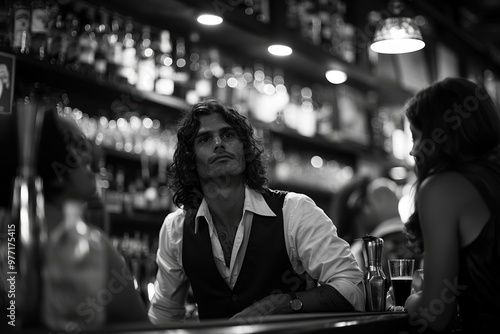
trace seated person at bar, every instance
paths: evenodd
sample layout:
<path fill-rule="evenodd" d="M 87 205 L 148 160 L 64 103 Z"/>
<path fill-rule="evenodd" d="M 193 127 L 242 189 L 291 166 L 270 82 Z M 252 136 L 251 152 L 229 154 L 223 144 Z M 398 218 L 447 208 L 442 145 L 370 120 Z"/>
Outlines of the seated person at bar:
<path fill-rule="evenodd" d="M 384 239 L 384 244 L 382 258 L 382 264 L 385 274 L 389 275 L 387 260 L 394 258 L 409 258 L 414 257 L 405 244 L 406 239 L 403 232 L 404 225 L 400 217 L 398 209 L 399 199 L 396 192 L 397 188 L 397 184 L 393 181 L 384 177 L 378 177 L 374 178 L 365 176 L 355 182 L 356 187 L 350 187 L 352 190 L 348 196 L 344 196 L 345 199 L 339 198 L 342 203 L 336 203 L 335 208 L 337 212 L 345 212 L 339 219 L 333 219 L 337 223 L 347 225 L 353 230 L 353 234 L 356 238 L 351 245 L 351 250 L 357 261 L 359 266 L 364 269 L 365 265 L 363 257 L 363 243 L 360 238 L 368 234 Z"/>
<path fill-rule="evenodd" d="M 411 154 L 415 157 L 417 178 L 416 209 L 406 226 L 410 244 L 424 252 L 425 277 L 422 290 L 410 296 L 405 305 L 411 323 L 419 332 L 428 329 L 435 331 L 446 331 L 456 318 L 457 312 L 465 333 L 489 333 L 500 328 L 500 206 L 500 128 L 498 111 L 484 88 L 463 78 L 446 78 L 417 93 L 405 106 L 406 115 L 409 120 L 414 142 Z"/>
<path fill-rule="evenodd" d="M 85 296 L 84 300 L 72 300 L 71 298 L 79 295 L 76 290 L 86 291 L 79 283 L 83 277 L 75 279 L 74 273 L 63 271 L 53 266 L 45 271 L 49 276 L 57 271 L 67 278 L 61 278 L 66 283 L 74 285 L 48 283 L 43 289 L 56 289 L 57 294 L 44 290 L 44 298 L 41 309 L 41 321 L 47 328 L 58 330 L 81 330 L 93 325 L 94 319 L 104 316 L 104 324 L 133 323 L 145 323 L 150 324 L 145 306 L 134 288 L 134 282 L 123 258 L 113 247 L 110 242 L 99 229 L 92 227 L 92 236 L 100 235 L 105 256 L 104 291 L 99 290 L 97 296 Z M 54 232 L 61 224 L 65 224 L 65 202 L 70 201 L 83 204 L 96 192 L 95 177 L 90 168 L 92 157 L 91 145 L 73 120 L 66 117 L 59 116 L 53 110 L 45 113 L 41 135 L 37 166 L 37 170 L 43 182 L 45 217 L 50 242 Z M 61 259 L 68 255 L 68 249 L 56 249 L 53 244 L 48 244 L 57 253 L 50 253 Z M 12 150 L 11 164 L 16 162 L 16 150 Z M 67 303 L 61 303 L 57 297 L 66 296 L 70 300 L 64 299 Z M 47 313 L 47 305 L 53 306 L 53 312 Z M 12 183 L 7 175 L 5 184 Z M 46 263 L 55 263 L 49 259 L 46 259 Z M 11 191 L 13 187 L 5 187 Z M 93 285 L 98 286 L 97 280 Z"/>
<path fill-rule="evenodd" d="M 365 303 L 363 276 L 346 242 L 338 237 L 332 221 L 309 197 L 296 193 L 273 190 L 266 187 L 267 181 L 260 148 L 247 119 L 232 108 L 226 107 L 213 99 L 196 104 L 183 118 L 178 135 L 178 143 L 170 172 L 173 178 L 174 203 L 182 208 L 168 215 L 160 231 L 160 243 L 157 260 L 159 268 L 149 316 L 155 325 L 184 320 L 186 296 L 190 285 L 201 319 L 232 318 L 246 321 L 262 315 L 307 312 L 363 311 Z M 306 275 L 317 283 L 306 290 Z"/>

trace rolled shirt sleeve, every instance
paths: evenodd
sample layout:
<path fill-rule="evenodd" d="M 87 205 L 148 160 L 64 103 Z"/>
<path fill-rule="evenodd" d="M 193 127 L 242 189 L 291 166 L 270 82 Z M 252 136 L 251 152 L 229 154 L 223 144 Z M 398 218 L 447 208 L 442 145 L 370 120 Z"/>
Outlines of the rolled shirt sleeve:
<path fill-rule="evenodd" d="M 306 195 L 294 193 L 287 193 L 283 209 L 285 227 L 285 231 L 288 231 L 287 250 L 294 270 L 300 274 L 306 272 L 321 285 L 328 284 L 332 286 L 348 300 L 357 311 L 365 311 L 365 295 L 363 273 L 359 268 L 347 242 L 339 237 L 335 226 L 327 215 Z"/>
<path fill-rule="evenodd" d="M 185 211 L 179 209 L 166 217 L 159 234 L 159 248 L 157 254 L 157 259 L 158 269 L 156 281 L 154 285 L 154 293 L 148 315 L 153 324 L 166 324 L 176 322 L 184 321 L 185 317 L 185 304 L 187 295 L 189 288 L 189 282 L 185 274 L 181 265 L 183 221 L 184 222 Z"/>

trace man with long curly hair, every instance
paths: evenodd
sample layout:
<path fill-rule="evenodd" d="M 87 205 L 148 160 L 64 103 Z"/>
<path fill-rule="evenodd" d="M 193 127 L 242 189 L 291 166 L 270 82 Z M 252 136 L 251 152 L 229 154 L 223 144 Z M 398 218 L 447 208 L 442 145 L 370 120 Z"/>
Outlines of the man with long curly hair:
<path fill-rule="evenodd" d="M 297 312 L 360 311 L 364 309 L 363 275 L 350 251 L 348 243 L 338 237 L 332 221 L 310 198 L 302 194 L 273 190 L 267 187 L 266 171 L 262 158 L 262 150 L 246 117 L 214 100 L 197 103 L 183 118 L 178 133 L 178 142 L 170 172 L 175 203 L 180 209 L 168 215 L 161 229 L 158 259 L 159 270 L 149 315 L 153 323 L 161 324 L 184 319 L 186 295 L 191 286 L 201 319 L 234 318 L 247 320 L 264 315 Z"/>

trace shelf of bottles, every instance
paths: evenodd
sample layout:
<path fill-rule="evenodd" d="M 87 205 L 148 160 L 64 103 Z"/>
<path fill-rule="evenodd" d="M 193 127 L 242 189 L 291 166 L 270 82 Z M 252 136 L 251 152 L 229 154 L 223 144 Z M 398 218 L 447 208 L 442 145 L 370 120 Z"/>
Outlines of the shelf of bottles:
<path fill-rule="evenodd" d="M 203 45 L 197 33 L 172 35 L 168 30 L 155 28 L 101 7 L 80 1 L 67 3 L 41 0 L 31 2 L 18 0 L 7 10 L 10 14 L 3 17 L 5 29 L 2 33 L 2 48 L 20 55 L 20 59 L 36 59 L 41 63 L 53 65 L 61 70 L 78 73 L 79 77 L 93 78 L 91 82 L 111 84 L 146 100 L 183 110 L 202 98 L 213 97 L 233 106 L 241 112 L 266 123 L 272 123 L 282 116 L 285 127 L 307 137 L 319 135 L 333 142 L 340 138 L 352 139 L 367 144 L 367 133 L 356 131 L 343 135 L 351 130 L 341 127 L 334 129 L 329 124 L 339 111 L 336 107 L 341 94 L 336 97 L 335 89 L 325 86 L 287 81 L 283 70 L 258 61 L 251 63 L 243 64 L 228 56 L 212 45 Z M 350 25 L 344 21 L 345 6 L 342 1 L 334 0 L 315 2 L 308 1 L 300 2 L 289 0 L 287 4 L 287 26 L 299 32 L 305 39 L 348 62 L 354 62 L 355 55 Z M 269 22 L 269 1 L 243 1 L 238 4 L 243 7 L 244 11 L 262 22 Z M 354 138 L 357 134 L 363 138 Z"/>
<path fill-rule="evenodd" d="M 90 116 L 77 108 L 73 108 L 60 101 L 57 105 L 57 111 L 61 116 L 73 118 L 89 140 L 96 145 L 96 177 L 99 193 L 104 202 L 106 212 L 111 214 L 112 221 L 133 222 L 160 226 L 164 216 L 173 209 L 172 197 L 167 185 L 166 167 L 171 162 L 176 143 L 176 137 L 172 129 L 163 126 L 158 120 L 134 113 L 126 113 L 116 120 L 104 117 Z"/>
<path fill-rule="evenodd" d="M 134 278 L 134 287 L 141 297 L 146 306 L 148 307 L 154 293 L 154 285 L 158 268 L 156 262 L 156 253 L 158 249 L 158 237 L 152 238 L 147 234 L 142 234 L 136 230 L 132 236 L 126 232 L 121 236 L 116 236 L 111 239 L 113 247 L 121 254 L 129 267 Z"/>
<path fill-rule="evenodd" d="M 0 47 L 16 54 L 22 63 L 56 69 L 57 73 L 73 73 L 75 78 L 97 86 L 106 85 L 149 101 L 181 110 L 185 109 L 202 98 L 214 97 L 247 115 L 251 121 L 269 128 L 276 133 L 286 135 L 292 133 L 312 146 L 331 146 L 332 150 L 348 151 L 353 155 L 368 154 L 374 148 L 386 153 L 391 152 L 388 118 L 378 112 L 373 115 L 367 113 L 367 95 L 351 87 L 334 87 L 285 79 L 285 72 L 277 66 L 270 66 L 262 61 L 240 62 L 212 45 L 204 44 L 197 33 L 172 34 L 169 30 L 153 27 L 105 8 L 88 2 L 23 1 L 17 0 L 9 6 L 1 18 Z M 174 130 L 142 114 L 126 111 L 108 117 L 82 114 L 76 109 L 75 116 L 91 140 L 104 149 L 106 156 L 140 161 L 141 165 L 155 163 L 165 167 L 171 159 L 175 142 Z M 352 33 L 353 27 L 345 21 L 345 3 L 339 0 L 307 1 L 287 0 L 286 25 L 291 32 L 300 34 L 305 40 L 347 63 L 355 62 L 356 52 Z M 108 179 L 108 205 L 112 212 L 122 213 L 132 206 L 142 210 L 151 206 L 158 207 L 157 203 L 144 205 L 143 190 L 151 188 L 136 181 L 151 178 L 142 166 L 140 176 L 125 176 L 126 184 L 112 185 Z M 264 24 L 270 23 L 269 1 L 238 1 L 238 6 L 247 15 Z M 336 165 L 327 163 L 321 168 L 312 167 L 308 156 L 303 165 L 313 169 L 308 183 L 323 185 L 324 169 Z M 107 178 L 119 183 L 125 171 L 106 163 L 102 168 L 109 174 Z M 278 170 L 290 161 L 277 161 Z M 151 179 L 153 185 L 164 182 Z M 343 172 L 341 165 L 339 175 L 351 175 Z M 112 188 L 120 189 L 117 196 Z M 297 179 L 294 173 L 290 179 Z"/>

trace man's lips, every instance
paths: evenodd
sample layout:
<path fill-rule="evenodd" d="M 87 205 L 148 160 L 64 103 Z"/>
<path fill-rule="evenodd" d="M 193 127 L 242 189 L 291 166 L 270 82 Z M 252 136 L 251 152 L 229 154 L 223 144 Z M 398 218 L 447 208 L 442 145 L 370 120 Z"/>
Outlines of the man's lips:
<path fill-rule="evenodd" d="M 228 154 L 220 154 L 222 155 L 217 155 L 213 157 L 210 159 L 210 163 L 214 163 L 222 159 L 232 159 L 232 156 Z"/>

